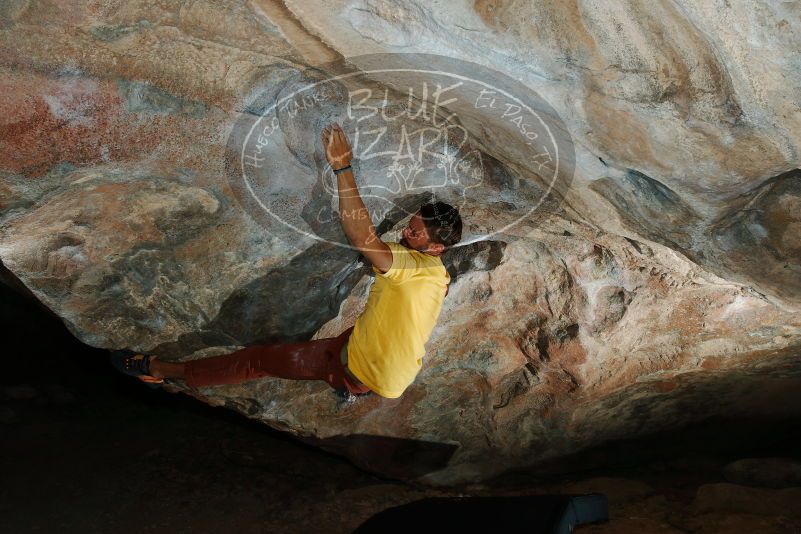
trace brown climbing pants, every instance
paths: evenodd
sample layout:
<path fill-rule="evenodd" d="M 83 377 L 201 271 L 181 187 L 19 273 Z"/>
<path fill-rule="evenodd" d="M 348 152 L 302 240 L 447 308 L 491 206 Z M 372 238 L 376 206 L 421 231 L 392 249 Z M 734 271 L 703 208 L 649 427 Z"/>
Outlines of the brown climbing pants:
<path fill-rule="evenodd" d="M 371 390 L 355 378 L 345 367 L 346 353 L 344 349 L 353 328 L 351 327 L 335 338 L 327 338 L 295 343 L 251 346 L 229 354 L 186 362 L 185 371 L 187 384 L 192 387 L 203 387 L 215 385 L 234 384 L 267 376 L 299 380 L 324 380 L 335 389 L 348 391 L 355 394 L 366 393 Z"/>

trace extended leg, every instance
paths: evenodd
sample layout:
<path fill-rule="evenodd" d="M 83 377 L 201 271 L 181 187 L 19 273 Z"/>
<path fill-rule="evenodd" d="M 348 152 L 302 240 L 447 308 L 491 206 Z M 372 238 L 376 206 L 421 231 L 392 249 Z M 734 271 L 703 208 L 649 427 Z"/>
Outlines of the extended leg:
<path fill-rule="evenodd" d="M 297 343 L 250 346 L 230 354 L 180 363 L 171 363 L 153 359 L 150 364 L 150 373 L 159 378 L 181 378 L 186 380 L 187 384 L 193 387 L 240 383 L 245 381 L 268 376 L 299 380 L 324 380 L 337 390 L 349 387 L 344 378 L 344 371 L 340 358 L 340 351 L 350 334 L 351 328 L 335 338 L 327 338 Z"/>
<path fill-rule="evenodd" d="M 154 357 L 150 361 L 150 371 L 152 376 L 162 379 L 167 378 L 174 378 L 185 379 L 185 363 L 164 362 Z"/>

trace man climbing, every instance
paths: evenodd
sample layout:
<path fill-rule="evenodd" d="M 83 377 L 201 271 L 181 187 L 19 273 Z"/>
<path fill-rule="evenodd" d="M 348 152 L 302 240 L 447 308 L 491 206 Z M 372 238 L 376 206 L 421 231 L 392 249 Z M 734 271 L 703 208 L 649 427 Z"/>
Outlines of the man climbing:
<path fill-rule="evenodd" d="M 422 205 L 403 231 L 400 243 L 387 243 L 380 240 L 357 188 L 351 166 L 352 150 L 343 130 L 335 123 L 323 129 L 321 136 L 327 160 L 337 177 L 340 221 L 350 243 L 371 263 L 376 276 L 363 313 L 357 318 L 355 325 L 336 337 L 296 343 L 250 346 L 230 354 L 180 363 L 163 361 L 153 356 L 118 350 L 112 353 L 112 363 L 121 371 L 151 383 L 159 383 L 166 379 L 183 379 L 191 387 L 231 384 L 268 376 L 300 380 L 324 380 L 336 390 L 362 394 L 372 391 L 383 397 L 396 398 L 412 383 L 421 368 L 424 348 L 438 317 L 451 280 L 439 256 L 461 240 L 462 222 L 457 209 L 443 202 L 433 202 Z"/>

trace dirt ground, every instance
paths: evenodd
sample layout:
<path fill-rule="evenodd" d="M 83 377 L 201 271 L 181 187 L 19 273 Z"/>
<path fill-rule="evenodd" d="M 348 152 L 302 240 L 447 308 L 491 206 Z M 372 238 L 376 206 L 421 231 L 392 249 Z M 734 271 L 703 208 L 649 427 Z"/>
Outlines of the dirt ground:
<path fill-rule="evenodd" d="M 0 533 L 237 533 L 350 532 L 377 511 L 430 496 L 515 495 L 601 491 L 610 499 L 610 522 L 579 527 L 578 533 L 675 533 L 801 533 L 800 507 L 784 512 L 782 507 L 746 506 L 726 492 L 738 490 L 724 485 L 722 494 L 702 502 L 698 497 L 701 486 L 725 483 L 722 467 L 737 458 L 772 456 L 800 456 L 801 421 L 712 421 L 666 435 L 612 445 L 527 472 L 518 472 L 481 485 L 443 490 L 415 486 L 365 473 L 343 459 L 305 445 L 229 411 L 206 406 L 188 397 L 149 389 L 115 372 L 107 362 L 107 352 L 83 345 L 73 338 L 58 320 L 1 285 L 4 372 L 0 376 Z M 753 499 L 770 500 L 775 489 Z"/>

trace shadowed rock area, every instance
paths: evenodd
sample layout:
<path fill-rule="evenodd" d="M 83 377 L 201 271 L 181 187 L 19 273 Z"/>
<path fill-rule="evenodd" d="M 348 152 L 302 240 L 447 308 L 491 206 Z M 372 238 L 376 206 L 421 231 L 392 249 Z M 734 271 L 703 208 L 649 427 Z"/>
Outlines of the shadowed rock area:
<path fill-rule="evenodd" d="M 74 336 L 97 349 L 130 348 L 178 361 L 224 354 L 247 345 L 336 336 L 351 325 L 363 309 L 373 278 L 369 264 L 348 246 L 338 220 L 336 182 L 326 165 L 318 132 L 338 120 L 354 143 L 356 180 L 381 238 L 393 242 L 418 205 L 434 196 L 458 206 L 465 224 L 462 244 L 442 258 L 453 280 L 416 381 L 398 400 L 372 395 L 347 403 L 322 383 L 273 379 L 195 390 L 178 383 L 167 388 L 230 409 L 339 454 L 374 472 L 434 485 L 473 483 L 540 465 L 619 439 L 665 432 L 709 417 L 798 417 L 801 376 L 800 70 L 797 63 L 801 12 L 793 2 L 758 4 L 744 1 L 568 2 L 479 1 L 465 4 L 374 1 L 106 2 L 4 2 L 0 14 L 0 258 L 13 280 L 59 317 Z M 697 498 L 701 509 L 723 501 L 726 487 L 711 487 Z"/>
<path fill-rule="evenodd" d="M 4 483 L 0 508 L 3 528 L 10 532 L 174 532 L 213 533 L 233 530 L 244 533 L 319 531 L 347 534 L 380 510 L 430 497 L 529 496 L 590 491 L 603 492 L 609 499 L 610 522 L 579 527 L 575 532 L 754 532 L 783 534 L 801 526 L 793 500 L 799 481 L 799 421 L 780 417 L 757 417 L 711 420 L 634 440 L 619 441 L 526 470 L 516 470 L 483 483 L 436 489 L 375 476 L 324 450 L 357 449 L 362 467 L 400 477 L 413 476 L 447 462 L 455 447 L 380 436 L 355 435 L 314 442 L 314 449 L 230 410 L 209 407 L 190 398 L 142 387 L 107 365 L 105 350 L 84 346 L 67 331 L 59 319 L 25 295 L 24 286 L 12 290 L 13 278 L 0 268 L 0 314 L 5 348 L 27 357 L 10 359 L 0 380 L 0 462 Z M 519 518 L 530 516 L 530 511 L 510 514 L 506 523 L 528 528 Z"/>

